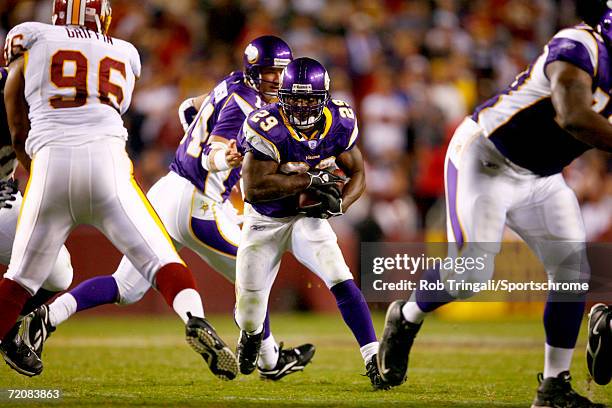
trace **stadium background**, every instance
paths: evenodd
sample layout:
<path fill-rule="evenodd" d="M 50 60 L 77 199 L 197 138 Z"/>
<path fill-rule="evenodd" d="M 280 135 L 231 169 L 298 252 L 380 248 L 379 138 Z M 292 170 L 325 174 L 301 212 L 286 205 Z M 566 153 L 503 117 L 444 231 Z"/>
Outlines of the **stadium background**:
<path fill-rule="evenodd" d="M 145 190 L 164 174 L 183 133 L 177 117 L 177 107 L 183 99 L 209 91 L 225 74 L 241 67 L 242 50 L 250 38 L 269 33 L 283 37 L 292 47 L 296 56 L 311 56 L 321 61 L 331 73 L 333 96 L 350 102 L 359 114 L 362 147 L 367 163 L 367 192 L 348 214 L 332 221 L 350 266 L 357 276 L 360 241 L 444 241 L 443 161 L 447 143 L 458 123 L 474 106 L 511 82 L 539 53 L 543 45 L 558 28 L 575 23 L 572 0 L 389 0 L 385 1 L 331 0 L 208 0 L 151 0 L 129 1 L 113 0 L 112 35 L 133 42 L 141 53 L 144 71 L 125 121 L 130 133 L 129 149 L 135 165 L 137 179 Z M 611 241 L 612 237 L 612 163 L 610 156 L 593 150 L 574 162 L 565 173 L 580 200 L 589 240 Z M 334 301 L 317 278 L 288 256 L 274 289 L 270 306 L 275 310 L 335 311 Z M 82 226 L 73 233 L 68 243 L 75 269 L 75 283 L 95 275 L 112 273 L 121 256 L 96 230 Z M 196 273 L 208 312 L 230 312 L 234 304 L 233 287 L 187 250 L 182 254 Z M 0 3 L 0 41 L 12 26 L 24 21 L 50 21 L 50 1 L 4 0 Z M 160 298 L 150 293 L 139 305 L 124 309 L 121 313 L 169 313 Z M 117 308 L 107 307 L 93 313 L 115 313 Z M 25 182 L 25 175 L 21 170 L 17 177 Z M 505 310 L 506 305 L 487 310 Z"/>

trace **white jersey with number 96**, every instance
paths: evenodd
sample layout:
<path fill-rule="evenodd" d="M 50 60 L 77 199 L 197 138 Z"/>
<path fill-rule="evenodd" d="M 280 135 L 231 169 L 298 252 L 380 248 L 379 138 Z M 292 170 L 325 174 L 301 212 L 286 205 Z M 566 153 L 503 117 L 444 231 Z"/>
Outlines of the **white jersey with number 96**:
<path fill-rule="evenodd" d="M 23 54 L 25 59 L 24 65 L 26 89 L 25 94 L 28 105 L 31 128 L 26 144 L 26 151 L 31 157 L 45 145 L 75 146 L 109 137 L 127 139 L 127 134 L 121 116 L 129 108 L 136 79 L 140 76 L 141 66 L 138 51 L 129 42 L 103 35 L 79 26 L 56 26 L 28 21 L 15 27 L 8 33 L 5 49 L 5 57 L 9 63 Z"/>

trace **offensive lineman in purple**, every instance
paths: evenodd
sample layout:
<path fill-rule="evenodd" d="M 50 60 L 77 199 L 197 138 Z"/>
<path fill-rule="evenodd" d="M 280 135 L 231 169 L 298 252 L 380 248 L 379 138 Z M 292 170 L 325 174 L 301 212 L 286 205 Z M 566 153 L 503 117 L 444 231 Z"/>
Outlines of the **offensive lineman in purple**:
<path fill-rule="evenodd" d="M 527 104 L 515 113 L 502 125 L 492 130 L 489 137 L 500 152 L 514 163 L 541 176 L 548 176 L 561 172 L 563 168 L 586 151 L 594 147 L 607 151 L 612 151 L 612 143 L 604 132 L 589 132 L 572 126 L 565 121 L 568 112 L 559 111 L 559 101 L 555 104 L 555 97 L 552 93 L 531 104 Z M 588 49 L 583 42 L 562 36 L 553 38 L 547 45 L 544 69 L 547 76 L 553 83 L 555 78 L 565 79 L 554 74 L 560 69 L 550 66 L 554 63 L 565 63 L 571 66 L 570 70 L 577 70 L 591 83 L 590 87 L 594 94 L 597 113 L 606 118 L 612 117 L 612 103 L 610 99 L 612 84 L 610 53 L 607 36 L 612 35 L 612 30 L 609 21 L 601 35 L 593 27 L 583 24 L 573 27 L 587 34 L 588 40 L 595 49 Z M 499 104 L 502 98 L 515 94 L 523 88 L 528 88 L 534 75 L 532 64 L 510 87 L 476 108 L 472 118 L 475 122 L 479 122 L 489 109 Z M 574 110 L 572 118 L 577 116 Z"/>
<path fill-rule="evenodd" d="M 612 153 L 611 98 L 612 81 L 609 58 L 612 42 L 612 0 L 581 0 L 576 6 L 586 23 L 561 31 L 553 37 L 537 60 L 502 93 L 481 105 L 457 130 L 447 153 L 447 194 L 451 232 L 464 251 L 479 246 L 478 239 L 467 240 L 461 228 L 454 228 L 459 219 L 455 197 L 460 196 L 458 181 L 463 174 L 463 186 L 470 184 L 473 194 L 481 194 L 472 201 L 464 197 L 463 208 L 483 210 L 481 214 L 462 213 L 473 236 L 497 223 L 495 234 L 506 225 L 516 229 L 525 240 L 537 244 L 542 258 L 548 257 L 542 247 L 556 243 L 571 242 L 583 244 L 586 238 L 577 199 L 559 174 L 562 169 L 587 150 L 594 147 Z M 572 390 L 569 371 L 585 308 L 584 293 L 560 301 L 559 292 L 551 290 L 545 306 L 543 322 L 546 336 L 544 366 L 532 408 L 555 407 L 602 408 L 603 404 L 594 403 Z M 416 290 L 412 302 L 396 301 L 389 307 L 379 355 L 384 379 L 392 385 L 401 385 L 406 379 L 410 350 L 426 316 L 438 308 L 456 299 L 444 289 L 429 296 L 423 290 Z M 612 377 L 611 307 L 601 304 L 593 307 L 589 317 L 589 343 L 587 364 L 593 378 L 598 384 L 607 384 Z M 431 281 L 441 281 L 439 270 L 428 270 L 424 276 Z M 493 195 L 506 190 L 509 196 L 520 197 L 519 201 L 506 201 Z M 508 189 L 493 190 L 495 183 L 507 177 Z M 512 222 L 518 217 L 528 221 L 531 214 L 536 227 Z M 519 184 L 530 187 L 528 194 L 511 188 Z M 571 251 L 551 257 L 566 260 L 571 258 Z M 545 216 L 558 208 L 562 209 L 558 218 Z M 583 261 L 587 257 L 581 251 L 577 251 Z M 580 270 L 575 264 L 567 269 Z M 530 177 L 526 183 L 520 176 Z"/>

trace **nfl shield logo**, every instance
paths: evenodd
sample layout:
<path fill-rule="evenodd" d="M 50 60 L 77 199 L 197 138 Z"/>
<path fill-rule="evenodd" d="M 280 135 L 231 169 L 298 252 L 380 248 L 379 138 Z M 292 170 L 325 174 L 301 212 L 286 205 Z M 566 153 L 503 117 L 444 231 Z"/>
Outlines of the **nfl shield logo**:
<path fill-rule="evenodd" d="M 316 140 L 309 140 L 308 143 L 309 148 L 312 150 L 313 150 L 317 147 L 317 143 L 318 144 Z"/>

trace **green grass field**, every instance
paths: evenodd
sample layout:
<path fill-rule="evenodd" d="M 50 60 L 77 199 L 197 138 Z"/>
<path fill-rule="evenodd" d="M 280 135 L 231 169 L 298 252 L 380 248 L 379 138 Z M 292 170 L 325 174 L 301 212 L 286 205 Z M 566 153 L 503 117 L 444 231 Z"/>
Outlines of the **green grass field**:
<path fill-rule="evenodd" d="M 298 406 L 385 407 L 389 406 L 422 407 L 529 407 L 536 388 L 536 373 L 542 370 L 543 356 L 543 330 L 538 319 L 459 323 L 431 319 L 427 321 L 413 350 L 408 383 L 386 392 L 371 390 L 357 346 L 338 315 L 273 315 L 272 326 L 276 338 L 292 345 L 304 342 L 314 342 L 318 348 L 313 362 L 304 372 L 291 375 L 279 382 L 262 381 L 255 375 L 243 376 L 231 382 L 221 382 L 211 375 L 201 358 L 185 344 L 182 334 L 182 325 L 173 317 L 117 318 L 78 317 L 63 325 L 48 341 L 44 352 L 45 369 L 41 376 L 30 379 L 20 376 L 5 365 L 0 369 L 0 388 L 39 389 L 60 388 L 63 393 L 62 399 L 52 405 L 91 406 L 198 406 L 202 407 L 253 406 Z M 603 402 L 612 403 L 612 387 L 602 387 L 587 383 L 582 337 L 573 365 L 574 386 L 582 393 Z M 238 331 L 227 316 L 209 316 L 221 335 L 234 345 Z M 377 315 L 375 319 L 376 328 L 382 328 L 383 316 Z M 29 402 L 23 406 L 34 406 L 38 404 Z"/>

